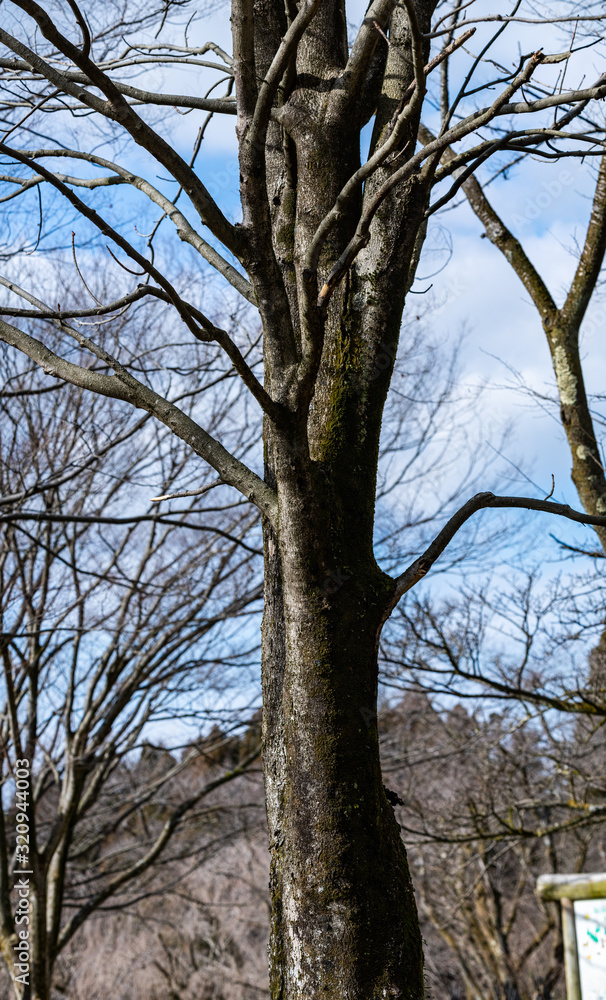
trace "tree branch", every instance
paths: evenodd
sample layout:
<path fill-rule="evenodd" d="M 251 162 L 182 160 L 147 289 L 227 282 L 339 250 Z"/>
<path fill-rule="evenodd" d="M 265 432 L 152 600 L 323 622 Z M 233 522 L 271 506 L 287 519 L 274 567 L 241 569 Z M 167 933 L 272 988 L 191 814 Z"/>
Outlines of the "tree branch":
<path fill-rule="evenodd" d="M 123 400 L 152 414 L 173 431 L 217 471 L 223 480 L 247 497 L 274 524 L 277 511 L 277 503 L 274 491 L 246 466 L 232 455 L 215 439 L 205 431 L 183 411 L 151 389 L 130 376 L 127 383 L 116 377 L 89 370 L 59 357 L 38 340 L 0 319 L 0 340 L 21 351 L 42 368 L 47 374 L 101 395 Z"/>
<path fill-rule="evenodd" d="M 55 320 L 60 323 L 64 320 L 99 316 L 118 311 L 123 309 L 144 297 L 152 293 L 150 286 L 139 284 L 135 290 L 108 304 L 91 307 L 87 309 L 68 309 L 64 310 L 44 309 L 24 309 L 0 305 L 0 314 L 5 316 Z M 13 282 L 0 275 L 0 284 L 20 294 Z"/>
<path fill-rule="evenodd" d="M 183 301 L 170 282 L 144 257 L 123 237 L 104 220 L 95 210 L 91 208 L 76 195 L 54 174 L 38 163 L 37 169 L 77 210 L 84 217 L 94 224 L 102 234 L 108 236 L 133 260 L 160 285 L 165 292 L 192 334 L 199 337 L 200 331 L 192 320 L 190 312 L 186 310 Z M 0 152 L 13 158 L 25 164 L 30 166 L 30 159 L 27 155 L 0 142 Z"/>
<path fill-rule="evenodd" d="M 100 113 L 120 123 L 138 144 L 148 151 L 158 162 L 162 164 L 185 189 L 201 219 L 231 252 L 238 258 L 241 250 L 240 242 L 236 229 L 224 216 L 196 174 L 175 150 L 141 118 L 136 113 L 108 76 L 96 66 L 94 62 L 61 34 L 48 14 L 33 0 L 11 0 L 15 5 L 35 20 L 45 38 L 84 72 L 94 87 L 98 88 L 107 97 L 107 103 L 95 97 L 91 104 Z M 19 53 L 39 72 L 50 79 L 49 65 L 6 33 L 1 31 L 0 39 L 16 52 L 17 43 L 23 51 Z M 59 84 L 68 92 L 74 85 L 64 78 Z M 93 96 L 86 92 L 86 104 Z M 77 88 L 79 100 L 85 98 Z M 52 70 L 52 77 L 57 77 L 56 71 Z"/>
<path fill-rule="evenodd" d="M 343 75 L 344 82 L 350 94 L 355 95 L 369 69 L 373 55 L 375 51 L 379 35 L 376 26 L 377 22 L 382 28 L 387 29 L 390 17 L 396 5 L 396 0 L 373 0 L 367 11 L 354 41 Z"/>
<path fill-rule="evenodd" d="M 543 280 L 526 254 L 521 244 L 504 224 L 486 197 L 480 184 L 473 175 L 462 182 L 462 186 L 471 207 L 485 227 L 487 237 L 504 255 L 511 265 L 529 293 L 543 320 L 548 316 L 553 317 L 557 312 L 557 306 Z M 426 146 L 436 141 L 430 130 L 422 124 L 419 129 L 419 138 Z M 442 155 L 447 164 L 456 158 L 451 149 L 447 147 Z"/>
<path fill-rule="evenodd" d="M 195 307 L 187 305 L 168 280 L 145 258 L 99 216 L 75 195 L 54 174 L 39 166 L 46 179 L 65 195 L 81 214 L 95 224 L 100 231 L 107 235 L 147 272 L 163 289 L 164 295 L 175 308 L 195 338 L 204 342 L 216 341 L 229 357 L 235 369 L 251 393 L 265 412 L 278 422 L 282 416 L 282 409 L 268 394 L 246 363 L 238 348 L 226 332 L 217 327 Z M 10 152 L 23 162 L 29 162 L 26 157 L 0 142 L 0 152 Z M 158 294 L 158 290 L 150 289 L 150 294 Z M 199 326 L 192 319 L 198 320 Z"/>
<path fill-rule="evenodd" d="M 23 521 L 34 521 L 40 523 L 110 524 L 136 524 L 150 522 L 171 526 L 186 528 L 191 530 L 214 533 L 256 555 L 262 555 L 262 550 L 250 546 L 227 532 L 212 525 L 193 524 L 185 520 L 176 520 L 169 515 L 155 514 L 144 514 L 133 517 L 114 517 L 98 515 L 77 515 L 57 514 L 19 510 L 11 513 L 0 513 L 0 523 L 11 523 Z M 189 491 L 185 494 L 177 494 L 177 496 L 191 496 L 203 493 L 212 487 L 208 487 L 198 491 Z"/>
<path fill-rule="evenodd" d="M 236 345 L 225 330 L 217 327 L 202 313 L 194 306 L 184 300 L 180 299 L 181 304 L 193 318 L 200 322 L 201 332 L 193 324 L 187 324 L 190 330 L 197 339 L 205 343 L 216 342 L 229 358 L 236 372 L 266 414 L 278 423 L 284 418 L 283 410 L 269 395 L 254 374 Z M 39 314 L 30 309 L 20 311 L 0 308 L 0 315 L 32 315 L 38 318 L 49 317 L 70 333 L 78 342 L 115 370 L 119 377 L 128 381 L 131 377 L 126 369 L 112 356 L 94 342 L 63 322 L 65 313 L 59 310 L 54 312 L 45 308 L 44 304 L 12 282 L 0 275 L 0 282 L 14 292 L 40 307 Z M 170 305 L 175 302 L 165 291 L 151 286 L 139 286 L 147 294 L 156 297 Z M 108 306 L 98 305 L 91 314 L 95 315 L 105 311 L 113 311 L 115 304 Z M 140 296 L 132 292 L 126 299 L 133 301 Z"/>
<path fill-rule="evenodd" d="M 424 161 L 479 128 L 487 124 L 496 117 L 509 99 L 530 77 L 543 58 L 543 54 L 537 51 L 528 61 L 524 68 L 489 108 L 476 112 L 462 121 L 414 155 L 401 167 L 393 172 L 378 189 L 363 213 L 353 237 L 333 267 L 319 295 L 318 305 L 324 311 L 335 289 L 359 252 L 368 243 L 371 223 L 381 204 L 393 188 L 419 171 Z"/>
<path fill-rule="evenodd" d="M 127 183 L 143 193 L 155 204 L 159 207 L 175 226 L 180 239 L 190 245 L 241 294 L 255 306 L 256 300 L 250 282 L 226 260 L 197 233 L 172 201 L 164 195 L 148 181 L 122 166 L 92 153 L 56 148 L 58 149 L 24 150 L 17 151 L 23 156 L 35 161 L 43 157 L 64 157 L 82 160 L 113 171 L 118 175 L 115 179 L 103 179 L 104 183 Z M 65 178 L 60 175 L 52 175 L 65 182 L 95 187 L 95 181 Z"/>
<path fill-rule="evenodd" d="M 509 508 L 539 511 L 564 517 L 581 524 L 606 527 L 606 516 L 596 516 L 577 511 L 569 506 L 552 501 L 521 497 L 504 497 L 487 492 L 478 494 L 470 499 L 454 514 L 421 556 L 416 559 L 395 581 L 395 590 L 389 607 L 388 616 L 404 594 L 418 583 L 429 571 L 462 526 L 473 514 L 481 510 L 491 508 Z"/>
<path fill-rule="evenodd" d="M 567 297 L 561 311 L 561 317 L 565 324 L 573 326 L 578 330 L 583 319 L 600 275 L 606 249 L 606 155 L 603 151 L 593 200 L 591 215 L 580 259 Z"/>
<path fill-rule="evenodd" d="M 163 501 L 186 497 L 196 496 L 200 496 L 221 485 L 225 485 L 222 479 L 217 479 L 209 484 L 194 490 L 190 490 L 169 494 L 165 494 L 154 498 L 150 498 L 150 502 L 155 503 Z"/>
<path fill-rule="evenodd" d="M 37 56 L 24 45 L 0 29 L 0 40 L 13 51 L 23 55 L 23 60 L 0 58 L 0 69 L 8 69 L 31 74 L 32 69 L 40 71 L 44 79 L 55 81 L 58 88 L 78 100 L 81 105 L 93 108 L 94 101 L 99 99 L 82 89 L 83 85 L 91 83 L 87 74 L 75 71 L 61 72 Z M 236 104 L 232 98 L 212 99 L 179 94 L 166 94 L 148 91 L 117 81 L 112 82 L 121 95 L 132 98 L 133 103 L 156 106 L 181 107 L 231 115 L 236 115 Z M 213 64 L 200 61 L 175 60 L 159 58 L 140 61 L 144 62 L 183 63 L 218 69 L 229 72 L 226 68 Z M 102 105 L 96 104 L 94 109 L 103 114 Z M 115 63 L 104 64 L 104 69 L 114 68 Z M 136 64 L 137 60 L 122 63 L 126 65 Z"/>

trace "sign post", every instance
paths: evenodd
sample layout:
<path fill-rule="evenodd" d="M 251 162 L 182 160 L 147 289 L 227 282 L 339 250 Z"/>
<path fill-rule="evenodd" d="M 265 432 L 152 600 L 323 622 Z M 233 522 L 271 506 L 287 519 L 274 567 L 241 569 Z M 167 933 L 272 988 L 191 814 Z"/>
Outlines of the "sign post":
<path fill-rule="evenodd" d="M 543 875 L 537 881 L 537 893 L 543 900 L 559 900 L 561 904 L 562 926 L 567 1000 L 606 1000 L 606 874 L 590 875 Z"/>

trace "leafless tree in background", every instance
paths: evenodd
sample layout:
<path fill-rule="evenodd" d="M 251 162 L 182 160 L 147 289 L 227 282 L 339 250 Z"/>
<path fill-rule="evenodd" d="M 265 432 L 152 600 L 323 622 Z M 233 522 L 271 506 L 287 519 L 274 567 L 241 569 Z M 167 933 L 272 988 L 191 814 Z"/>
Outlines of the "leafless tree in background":
<path fill-rule="evenodd" d="M 426 695 L 409 693 L 399 705 L 385 713 L 383 746 L 384 778 L 402 801 L 396 812 L 410 846 L 420 911 L 431 929 L 425 932 L 431 959 L 427 972 L 440 996 L 444 990 L 475 1000 L 490 997 L 499 1000 L 549 1000 L 563 990 L 563 957 L 558 907 L 543 903 L 535 897 L 536 876 L 545 872 L 603 869 L 606 850 L 604 823 L 606 800 L 603 778 L 605 743 L 601 729 L 554 719 L 555 713 L 521 715 L 515 708 L 492 713 L 481 708 L 465 709 L 461 703 L 439 711 Z"/>
<path fill-rule="evenodd" d="M 201 817 L 214 813 L 206 800 L 216 788 L 246 772 L 259 753 L 258 737 L 222 763 L 193 738 L 216 717 L 227 731 L 252 713 L 245 700 L 256 697 L 256 635 L 246 616 L 258 613 L 260 595 L 258 514 L 246 504 L 215 501 L 200 512 L 198 498 L 185 497 L 168 516 L 154 510 L 149 501 L 158 483 L 202 483 L 188 450 L 177 447 L 145 417 L 139 420 L 120 403 L 100 407 L 96 397 L 58 385 L 50 387 L 35 368 L 4 358 L 8 376 L 0 401 L 0 561 L 2 681 L 1 730 L 4 810 L 0 817 L 0 947 L 9 972 L 14 974 L 14 912 L 9 893 L 14 880 L 16 812 L 13 791 L 15 759 L 28 759 L 32 766 L 29 843 L 25 848 L 32 868 L 30 938 L 31 956 L 39 997 L 49 997 L 56 959 L 90 916 L 104 906 L 123 907 L 172 883 L 176 863 L 200 864 L 237 830 L 237 817 L 218 828 Z M 229 422 L 235 402 L 222 386 L 209 419 L 219 426 Z M 145 749 L 151 738 L 176 749 Z M 154 869 L 154 889 L 149 888 L 150 868 Z"/>
<path fill-rule="evenodd" d="M 536 876 L 548 872 L 604 870 L 606 817 L 603 640 L 587 655 L 591 636 L 602 632 L 604 597 L 593 577 L 585 594 L 554 583 L 550 588 L 529 577 L 517 586 L 503 583 L 494 597 L 470 587 L 450 602 L 405 601 L 382 648 L 384 677 L 388 690 L 409 690 L 400 707 L 387 714 L 383 774 L 403 802 L 397 813 L 408 841 L 413 847 L 412 862 L 421 911 L 459 966 L 454 980 L 447 960 L 438 960 L 437 982 L 473 1000 L 487 996 L 542 999 L 561 996 L 562 951 L 559 910 L 534 898 Z M 429 935 L 429 955 L 440 954 L 433 935 Z"/>
<path fill-rule="evenodd" d="M 392 629 L 381 644 L 385 683 L 395 688 L 470 699 L 483 696 L 500 708 L 516 702 L 526 711 L 554 711 L 559 717 L 600 728 L 606 711 L 606 673 L 604 667 L 603 631 L 605 595 L 600 572 L 575 577 L 572 584 L 558 580 L 542 583 L 539 575 L 510 572 L 507 580 L 501 579 L 492 593 L 484 584 L 463 586 L 458 596 L 430 601 L 428 597 L 411 595 L 394 616 Z"/>

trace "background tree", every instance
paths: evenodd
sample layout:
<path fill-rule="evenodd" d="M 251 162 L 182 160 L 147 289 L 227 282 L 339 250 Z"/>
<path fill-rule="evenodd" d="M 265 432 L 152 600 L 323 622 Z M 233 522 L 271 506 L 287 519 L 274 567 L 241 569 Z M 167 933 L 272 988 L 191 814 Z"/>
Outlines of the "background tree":
<path fill-rule="evenodd" d="M 601 728 L 562 723 L 552 713 L 522 715 L 515 705 L 504 711 L 488 712 L 485 706 L 440 708 L 423 695 L 414 693 L 383 715 L 383 768 L 386 781 L 401 801 L 396 813 L 410 845 L 412 867 L 429 955 L 428 976 L 437 993 L 477 1000 L 484 997 L 543 1000 L 563 994 L 563 956 L 558 907 L 543 904 L 535 895 L 536 877 L 545 872 L 600 870 L 604 863 L 604 792 L 601 770 L 605 745 Z"/>
<path fill-rule="evenodd" d="M 578 89 L 561 88 L 556 69 L 569 54 L 548 55 L 540 48 L 555 16 L 514 7 L 511 16 L 481 16 L 454 37 L 459 10 L 417 0 L 374 0 L 350 46 L 344 4 L 309 0 L 299 7 L 235 0 L 232 7 L 233 58 L 217 45 L 179 45 L 168 34 L 172 5 L 155 15 L 132 6 L 114 15 L 113 8 L 48 12 L 31 0 L 14 0 L 15 30 L 2 29 L 5 111 L 11 127 L 0 149 L 8 164 L 9 197 L 52 190 L 78 219 L 79 242 L 99 233 L 146 281 L 121 288 L 112 301 L 83 310 L 47 302 L 40 276 L 34 293 L 8 284 L 28 305 L 2 307 L 5 316 L 54 323 L 80 347 L 76 360 L 48 336 L 2 320 L 0 337 L 56 378 L 148 411 L 260 510 L 264 526 L 266 583 L 263 637 L 264 765 L 272 866 L 271 992 L 275 998 L 423 996 L 421 939 L 404 848 L 381 778 L 377 724 L 377 646 L 382 627 L 402 596 L 423 578 L 469 516 L 485 507 L 516 507 L 562 514 L 579 522 L 606 526 L 606 517 L 578 513 L 548 500 L 478 494 L 453 515 L 423 554 L 391 576 L 380 567 L 373 544 L 376 478 L 382 415 L 397 352 L 404 302 L 414 278 L 429 215 L 458 190 L 458 182 L 432 200 L 432 190 L 459 165 L 472 168 L 519 140 L 518 115 L 537 144 L 551 142 L 580 157 L 595 136 L 578 111 L 606 94 L 606 83 L 583 87 L 584 67 L 570 57 L 566 79 L 578 81 Z M 264 467 L 242 461 L 226 438 L 206 428 L 201 407 L 182 408 L 177 387 L 160 371 L 140 371 L 130 346 L 72 324 L 111 314 L 145 297 L 172 308 L 190 337 L 224 352 L 264 417 Z M 255 366 L 252 329 L 218 327 L 205 311 L 196 284 L 180 275 L 175 255 L 137 242 L 126 221 L 145 199 L 175 226 L 177 235 L 257 310 L 263 337 L 263 376 Z M 237 116 L 241 221 L 234 224 L 210 194 L 199 158 L 204 122 L 185 155 L 167 133 L 166 116 L 153 118 L 155 106 Z M 146 65 L 183 63 L 200 74 L 211 50 L 228 85 L 224 99 L 158 92 L 133 85 L 133 75 Z M 442 123 L 434 141 L 419 146 L 419 119 L 438 66 L 456 52 L 458 61 L 449 72 L 463 81 L 454 99 L 441 77 Z M 92 115 L 107 156 L 82 145 L 82 126 L 41 149 L 38 137 L 42 116 L 84 113 Z M 520 22 L 536 28 L 532 54 L 490 61 L 503 32 Z M 45 228 L 43 204 L 39 234 L 16 232 L 8 251 L 39 245 Z M 599 33 L 602 12 L 562 15 Z M 372 118 L 370 150 L 361 163 L 361 135 Z M 524 89 L 534 77 L 546 93 L 535 100 Z M 131 199 L 104 197 L 107 188 L 130 189 Z M 447 170 L 439 164 L 446 149 L 456 153 Z M 59 226 L 59 201 L 51 197 L 51 217 Z M 151 218 L 144 209 L 137 217 L 139 234 Z M 28 138 L 25 150 L 15 141 L 17 128 Z M 58 173 L 67 158 L 72 174 Z"/>
<path fill-rule="evenodd" d="M 386 720 L 385 779 L 402 800 L 398 815 L 409 844 L 417 844 L 412 863 L 421 911 L 447 947 L 443 953 L 427 933 L 436 981 L 454 995 L 547 998 L 561 994 L 562 950 L 558 908 L 540 904 L 534 893 L 537 876 L 545 872 L 600 871 L 604 868 L 604 690 L 602 642 L 588 654 L 587 634 L 601 633 L 603 617 L 603 591 L 593 574 L 585 589 L 528 578 L 517 585 L 502 583 L 493 591 L 468 587 L 456 597 L 438 602 L 409 595 L 395 617 L 390 636 L 382 643 L 383 675 L 388 688 L 410 691 Z M 456 955 L 456 972 L 453 979 L 452 955 Z"/>
<path fill-rule="evenodd" d="M 532 262 L 522 243 L 495 210 L 476 175 L 467 174 L 452 154 L 445 154 L 445 173 L 454 172 L 466 195 L 470 206 L 485 228 L 483 235 L 501 252 L 523 284 L 538 314 L 545 333 L 557 387 L 560 419 L 567 438 L 572 464 L 571 475 L 583 508 L 589 513 L 602 513 L 606 508 L 606 481 L 602 451 L 585 379 L 579 343 L 581 328 L 600 278 L 606 247 L 606 168 L 603 156 L 603 115 L 590 116 L 586 107 L 577 107 L 576 113 L 583 116 L 588 133 L 587 154 L 597 156 L 596 178 L 590 217 L 584 240 L 579 249 L 577 267 L 560 306 L 539 270 Z M 506 148 L 519 150 L 535 144 L 536 138 L 524 135 Z M 595 526 L 602 550 L 606 543 L 604 528 Z M 539 155 L 554 159 L 555 153 L 541 150 Z M 431 133 L 424 129 L 423 138 L 431 142 Z"/>
<path fill-rule="evenodd" d="M 247 635 L 246 619 L 259 603 L 257 516 L 247 504 L 212 504 L 201 518 L 194 498 L 182 499 L 170 516 L 150 509 L 151 483 L 187 482 L 195 474 L 198 494 L 200 478 L 187 451 L 173 448 L 168 436 L 118 403 L 100 409 L 98 397 L 48 384 L 36 369 L 5 356 L 6 385 L 0 399 L 0 594 L 2 669 L 0 728 L 3 751 L 3 811 L 0 815 L 0 945 L 9 975 L 14 975 L 15 922 L 10 896 L 15 858 L 14 759 L 27 758 L 33 766 L 27 855 L 32 867 L 30 942 L 32 977 L 39 998 L 50 997 L 56 960 L 91 914 L 109 904 L 115 909 L 158 892 L 175 878 L 175 864 L 201 864 L 238 828 L 238 811 L 218 829 L 199 817 L 212 813 L 205 800 L 216 789 L 245 772 L 259 754 L 259 736 L 237 746 L 235 755 L 210 754 L 212 746 L 191 741 L 214 717 L 237 729 L 251 712 L 256 689 L 250 662 L 255 633 Z M 227 422 L 234 404 L 223 389 L 211 421 Z M 164 741 L 165 750 L 148 745 L 149 739 Z M 149 885 L 151 867 L 155 866 L 153 893 Z"/>

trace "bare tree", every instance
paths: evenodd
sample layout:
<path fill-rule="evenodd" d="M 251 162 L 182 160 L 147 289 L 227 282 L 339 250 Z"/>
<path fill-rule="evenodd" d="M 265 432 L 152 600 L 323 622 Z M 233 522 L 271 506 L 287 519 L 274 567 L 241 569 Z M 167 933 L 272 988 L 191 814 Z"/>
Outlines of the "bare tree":
<path fill-rule="evenodd" d="M 582 57 L 542 49 L 560 22 L 600 37 L 602 10 L 552 12 L 516 3 L 510 15 L 477 13 L 471 5 L 373 0 L 350 46 L 345 4 L 307 0 L 299 6 L 234 0 L 231 13 L 233 55 L 204 39 L 191 45 L 191 24 L 176 43 L 175 21 L 190 15 L 170 2 L 158 13 L 133 5 L 45 10 L 32 0 L 14 0 L 15 27 L 1 28 L 4 112 L 10 128 L 1 144 L 8 198 L 50 198 L 39 202 L 37 222 L 24 215 L 7 251 L 43 246 L 62 209 L 77 219 L 81 242 L 99 233 L 117 262 L 146 279 L 135 287 L 122 284 L 110 303 L 91 288 L 95 303 L 88 310 L 47 301 L 42 276 L 25 291 L 6 281 L 26 304 L 4 306 L 0 337 L 54 377 L 145 411 L 165 426 L 261 512 L 264 527 L 266 583 L 263 635 L 264 763 L 272 864 L 271 993 L 275 998 L 423 996 L 421 939 L 404 846 L 381 779 L 377 726 L 377 647 L 381 629 L 402 596 L 425 576 L 465 522 L 482 508 L 516 508 L 548 512 L 604 528 L 605 516 L 577 512 L 548 500 L 478 494 L 455 513 L 421 555 L 388 575 L 378 564 L 373 544 L 376 479 L 382 415 L 395 360 L 405 299 L 413 283 L 429 216 L 460 188 L 460 176 L 444 194 L 431 192 L 460 166 L 472 171 L 496 152 L 519 148 L 521 117 L 529 150 L 555 145 L 557 155 L 584 156 L 596 137 L 583 111 L 606 94 L 604 79 L 585 87 Z M 145 298 L 182 320 L 184 336 L 223 353 L 264 419 L 264 468 L 237 455 L 229 439 L 205 425 L 203 409 L 180 406 L 178 388 L 160 373 L 141 371 L 128 344 L 84 332 L 80 323 L 97 322 Z M 200 151 L 207 119 L 189 139 L 190 155 L 168 133 L 167 111 L 237 116 L 241 220 L 234 224 L 210 192 Z M 254 356 L 254 325 L 226 329 L 209 318 L 194 283 L 178 272 L 174 233 L 192 254 L 207 262 L 242 301 L 256 308 L 263 339 L 263 374 Z M 188 94 L 165 93 L 154 78 L 134 79 L 143 68 L 177 65 L 195 75 Z M 495 49 L 521 25 L 533 38 L 531 55 L 504 57 Z M 419 146 L 421 111 L 435 96 L 442 108 L 435 139 Z M 226 85 L 224 97 L 200 96 L 199 79 L 209 66 Z M 38 138 L 71 115 L 79 122 L 59 141 Z M 372 118 L 370 150 L 361 163 L 361 135 Z M 131 235 L 131 212 L 138 218 L 138 232 L 151 232 L 147 246 Z M 171 223 L 173 241 L 156 242 L 157 224 Z M 70 336 L 82 353 L 74 359 L 62 346 Z M 34 335 L 24 329 L 27 318 L 41 324 Z M 463 81 L 453 97 L 448 78 Z M 566 87 L 557 71 L 567 61 Z M 456 160 L 441 165 L 448 149 Z M 131 194 L 114 200 L 114 188 Z M 74 240 L 76 264 L 83 253 Z"/>
<path fill-rule="evenodd" d="M 476 1000 L 549 1000 L 562 983 L 563 955 L 559 909 L 536 899 L 535 890 L 537 875 L 548 872 L 600 869 L 605 859 L 603 778 L 604 737 L 600 728 L 559 722 L 552 713 L 522 715 L 514 704 L 508 711 L 489 712 L 482 704 L 466 709 L 461 703 L 442 709 L 417 692 L 382 714 L 383 771 L 393 797 L 400 799 L 397 814 L 410 846 L 412 867 L 430 960 L 427 971 L 435 990 Z"/>
<path fill-rule="evenodd" d="M 249 769 L 239 782 L 227 782 L 199 806 L 171 847 L 171 856 L 150 869 L 145 883 L 128 903 L 112 897 L 95 912 L 59 956 L 55 973 L 56 992 L 77 1000 L 113 995 L 119 1000 L 146 996 L 184 1000 L 199 996 L 238 1000 L 268 993 L 266 951 L 269 922 L 266 827 L 260 769 Z M 245 748 L 233 738 L 225 762 L 241 759 Z M 212 771 L 200 755 L 197 765 L 207 780 Z M 206 750 L 220 756 L 207 739 Z M 192 786 L 191 770 L 182 777 Z"/>
<path fill-rule="evenodd" d="M 461 186 L 472 209 L 485 228 L 483 235 L 501 252 L 522 283 L 538 315 L 545 334 L 557 387 L 558 409 L 569 447 L 572 464 L 571 475 L 583 508 L 590 513 L 602 513 L 606 508 L 606 477 L 598 430 L 601 421 L 597 421 L 586 387 L 579 342 L 581 328 L 600 278 L 606 249 L 606 164 L 602 155 L 604 127 L 602 114 L 591 114 L 591 109 L 586 105 L 575 110 L 584 120 L 588 138 L 587 152 L 599 155 L 590 218 L 583 243 L 578 252 L 578 263 L 561 305 L 557 305 L 557 296 L 544 275 L 547 268 L 534 265 L 521 241 L 493 207 L 479 178 L 465 167 L 450 149 L 444 155 L 443 173 L 456 177 L 455 184 Z M 517 145 L 506 143 L 507 149 L 520 150 L 536 143 L 535 137 L 520 134 Z M 603 527 L 595 526 L 602 550 L 606 545 L 606 533 Z M 435 138 L 427 128 L 421 128 L 422 140 L 431 143 Z M 552 159 L 558 155 L 549 150 L 540 150 L 539 155 Z M 562 188 L 557 179 L 550 182 Z M 570 44 L 574 46 L 574 33 Z M 558 128 L 568 123 L 560 122 Z"/>
<path fill-rule="evenodd" d="M 18 870 L 31 869 L 28 916 L 30 969 L 38 998 L 49 998 L 56 960 L 88 918 L 109 903 L 114 909 L 162 891 L 178 861 L 196 864 L 211 856 L 238 826 L 222 824 L 220 833 L 202 817 L 212 814 L 205 800 L 217 789 L 246 771 L 259 754 L 259 739 L 251 739 L 235 757 L 222 759 L 210 745 L 191 741 L 215 717 L 236 728 L 251 710 L 242 699 L 255 693 L 255 632 L 246 628 L 247 616 L 259 609 L 258 514 L 247 505 L 213 503 L 201 512 L 199 497 L 189 498 L 168 516 L 150 509 L 151 484 L 182 482 L 195 475 L 198 496 L 204 486 L 187 450 L 173 448 L 169 437 L 119 403 L 100 409 L 98 398 L 57 384 L 49 394 L 47 381 L 29 366 L 13 368 L 0 401 L 0 556 L 2 687 L 1 727 L 4 810 L 0 815 L 0 948 L 18 998 L 24 992 L 15 970 L 16 916 L 9 895 Z M 15 801 L 14 781 L 25 765 L 31 769 L 31 794 L 25 813 Z M 234 401 L 224 397 L 211 420 L 228 421 Z M 243 705 L 230 710 L 230 689 Z M 152 750 L 148 740 L 164 742 L 165 749 Z"/>
<path fill-rule="evenodd" d="M 535 573 L 515 575 L 511 573 L 492 593 L 484 584 L 463 586 L 455 596 L 432 600 L 427 596 L 410 595 L 395 614 L 390 632 L 383 637 L 381 652 L 385 682 L 392 687 L 471 699 L 483 696 L 501 708 L 515 700 L 527 711 L 553 711 L 577 724 L 601 727 L 606 710 L 603 639 L 594 647 L 596 635 L 601 636 L 604 620 L 604 592 L 601 577 L 594 573 L 574 577 L 566 586 L 559 580 L 545 584 Z"/>

